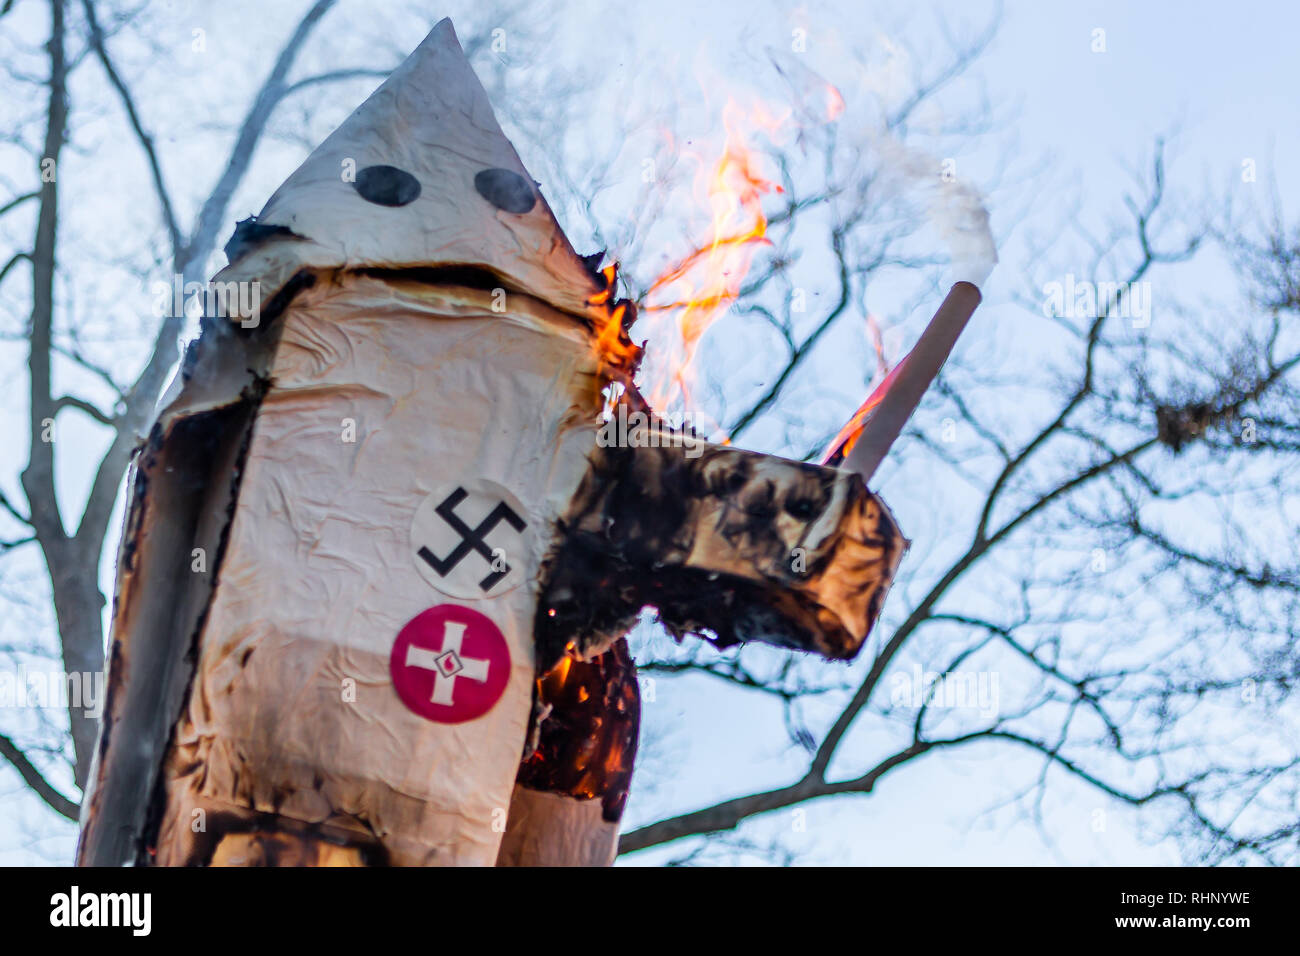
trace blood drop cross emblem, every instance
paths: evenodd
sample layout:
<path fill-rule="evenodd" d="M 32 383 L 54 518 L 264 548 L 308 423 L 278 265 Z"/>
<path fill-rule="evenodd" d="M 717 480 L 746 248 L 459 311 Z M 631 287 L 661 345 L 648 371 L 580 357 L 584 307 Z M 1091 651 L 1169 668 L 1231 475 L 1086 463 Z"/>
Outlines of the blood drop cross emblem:
<path fill-rule="evenodd" d="M 399 697 L 410 710 L 434 722 L 452 724 L 474 720 L 486 714 L 500 699 L 509 681 L 511 662 L 507 643 L 499 628 L 484 614 L 466 607 L 444 604 L 423 611 L 404 626 L 397 636 L 390 658 L 390 671 L 394 687 Z"/>

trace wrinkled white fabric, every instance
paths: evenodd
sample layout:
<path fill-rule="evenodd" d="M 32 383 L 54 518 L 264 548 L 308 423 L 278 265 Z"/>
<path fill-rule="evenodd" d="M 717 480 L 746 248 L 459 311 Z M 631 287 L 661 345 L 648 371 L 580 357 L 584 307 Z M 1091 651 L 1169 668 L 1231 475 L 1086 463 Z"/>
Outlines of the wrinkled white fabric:
<path fill-rule="evenodd" d="M 493 864 L 528 723 L 534 674 L 533 627 L 540 562 L 594 448 L 597 406 L 590 347 L 577 323 L 546 307 L 514 296 L 508 313 L 491 312 L 491 293 L 352 279 L 306 290 L 286 313 L 271 386 L 257 418 L 216 592 L 202 635 L 198 672 L 168 768 L 169 805 L 160 843 L 183 858 L 193 810 L 240 807 L 377 834 L 397 864 Z M 440 724 L 412 712 L 394 692 L 389 656 L 399 630 L 422 610 L 448 603 L 471 607 L 492 619 L 509 643 L 510 681 L 501 699 L 485 716 L 460 724 Z M 478 477 L 506 487 L 526 511 L 527 529 L 493 536 L 523 583 L 480 600 L 442 593 L 418 570 L 411 534 L 413 516 L 431 491 Z"/>

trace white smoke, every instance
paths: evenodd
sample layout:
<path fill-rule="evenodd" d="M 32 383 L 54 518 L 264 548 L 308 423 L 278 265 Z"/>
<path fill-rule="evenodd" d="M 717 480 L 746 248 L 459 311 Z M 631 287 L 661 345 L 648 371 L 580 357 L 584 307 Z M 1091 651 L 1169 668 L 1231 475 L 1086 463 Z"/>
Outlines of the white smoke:
<path fill-rule="evenodd" d="M 883 177 L 901 192 L 917 194 L 924 197 L 927 219 L 947 244 L 950 255 L 950 280 L 970 282 L 982 290 L 998 259 L 995 242 L 990 227 L 990 217 L 981 194 L 973 186 L 957 177 L 949 167 L 926 152 L 904 144 L 885 130 L 871 136 L 871 142 L 880 161 Z"/>
<path fill-rule="evenodd" d="M 889 190 L 900 198 L 917 199 L 923 203 L 927 220 L 946 244 L 951 257 L 950 282 L 967 281 L 982 289 L 998 260 L 989 214 L 979 190 L 956 174 L 955 160 L 940 160 L 918 148 L 901 142 L 884 123 L 884 103 L 900 100 L 911 93 L 911 66 L 905 53 L 883 36 L 878 39 L 885 58 L 872 68 L 864 68 L 852 98 L 859 102 L 846 102 L 841 92 L 797 57 L 769 48 L 768 56 L 792 92 L 797 113 L 804 127 L 836 123 L 846 134 L 861 130 L 859 142 L 878 162 L 876 186 Z M 844 112 L 827 116 L 826 103 L 837 100 Z"/>

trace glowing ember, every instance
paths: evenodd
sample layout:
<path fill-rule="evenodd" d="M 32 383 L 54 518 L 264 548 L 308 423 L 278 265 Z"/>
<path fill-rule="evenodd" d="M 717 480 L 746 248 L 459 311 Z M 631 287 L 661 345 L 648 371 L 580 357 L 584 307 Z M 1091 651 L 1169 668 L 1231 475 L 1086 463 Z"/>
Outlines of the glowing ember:
<path fill-rule="evenodd" d="M 882 380 L 846 424 L 836 435 L 829 445 L 821 461 L 825 465 L 849 455 L 864 425 L 885 394 L 898 369 L 891 370 L 884 350 L 883 331 L 874 315 L 868 313 L 866 322 L 877 360 L 877 376 Z"/>
<path fill-rule="evenodd" d="M 876 359 L 888 374 L 876 387 L 849 420 L 827 447 L 826 453 L 822 458 L 822 464 L 829 464 L 837 462 L 853 451 L 853 446 L 867 421 L 885 396 L 893 382 L 907 362 L 906 358 L 893 367 L 893 371 L 888 373 L 888 366 L 885 362 L 879 339 L 876 339 Z"/>
<path fill-rule="evenodd" d="M 600 799 L 604 820 L 616 821 L 621 814 L 635 757 L 640 707 L 635 670 L 625 641 L 619 640 L 606 652 L 586 661 L 567 655 L 537 682 L 537 701 L 545 708 L 536 748 L 521 764 L 517 781 L 532 789 L 584 799 Z"/>

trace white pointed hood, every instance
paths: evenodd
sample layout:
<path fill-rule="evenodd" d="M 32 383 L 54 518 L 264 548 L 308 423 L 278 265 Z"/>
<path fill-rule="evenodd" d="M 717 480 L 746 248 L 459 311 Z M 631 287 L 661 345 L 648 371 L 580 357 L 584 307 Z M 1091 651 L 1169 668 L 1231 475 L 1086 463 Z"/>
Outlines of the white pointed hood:
<path fill-rule="evenodd" d="M 461 49 L 450 20 L 444 18 L 393 73 L 276 191 L 254 223 L 241 223 L 227 249 L 232 261 L 213 282 L 258 281 L 263 305 L 302 268 L 401 268 L 465 266 L 489 269 L 509 288 L 527 292 L 566 312 L 593 315 L 588 299 L 605 285 L 575 252 L 497 121 L 485 91 Z"/>

